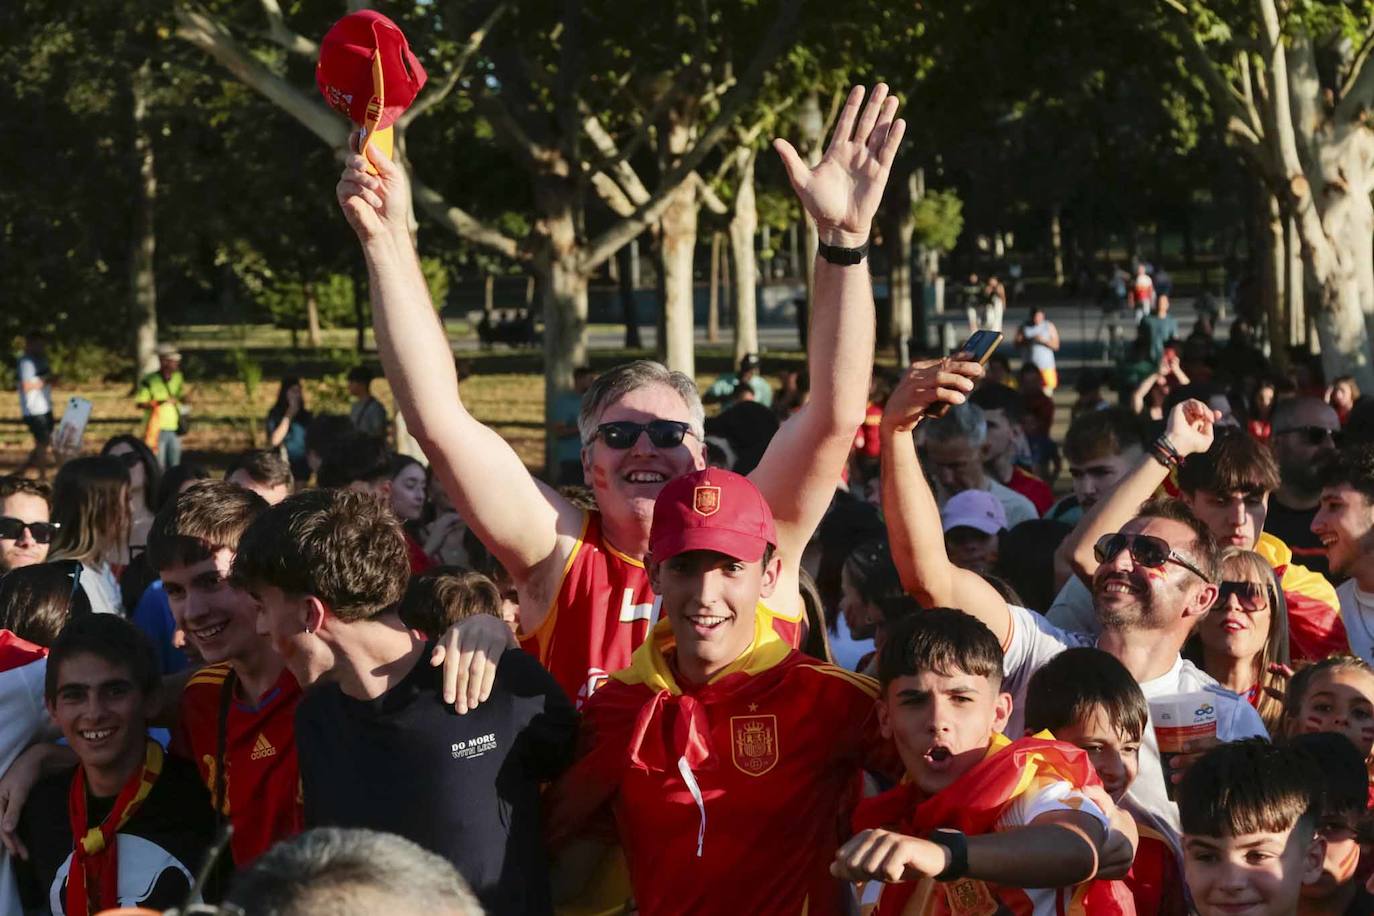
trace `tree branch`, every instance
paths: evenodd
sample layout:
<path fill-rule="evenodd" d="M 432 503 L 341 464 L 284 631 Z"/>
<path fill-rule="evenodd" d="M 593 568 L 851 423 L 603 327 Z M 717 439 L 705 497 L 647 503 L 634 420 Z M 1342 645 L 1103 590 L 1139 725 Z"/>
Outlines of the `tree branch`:
<path fill-rule="evenodd" d="M 597 174 L 605 175 L 605 171 L 608 167 L 619 189 L 636 205 L 644 203 L 651 195 L 625 156 L 618 150 L 614 140 L 598 118 L 582 103 L 583 120 L 582 128 L 601 158 L 600 162 L 588 165 L 588 169 L 595 169 Z M 601 194 L 603 185 L 594 179 L 593 184 Z"/>
<path fill-rule="evenodd" d="M 266 38 L 291 53 L 310 58 L 318 58 L 319 44 L 304 37 L 287 26 L 278 0 L 259 0 L 268 22 L 268 30 L 265 34 Z"/>
<path fill-rule="evenodd" d="M 176 35 L 201 50 L 219 63 L 243 83 L 261 94 L 341 155 L 346 148 L 349 131 L 348 123 L 315 98 L 307 94 L 267 68 L 242 48 L 232 35 L 221 23 L 200 11 L 179 3 L 174 11 L 177 22 Z M 526 257 L 514 240 L 486 225 L 459 208 L 446 203 L 441 195 L 421 182 L 412 180 L 414 198 L 436 221 L 462 239 L 489 248 L 499 254 L 519 260 Z"/>
<path fill-rule="evenodd" d="M 1257 136 L 1262 133 L 1257 111 L 1251 98 L 1237 90 L 1223 75 L 1198 38 L 1189 19 L 1190 11 L 1174 0 L 1163 0 L 1164 4 L 1183 15 L 1175 17 L 1167 17 L 1184 52 L 1193 64 L 1193 69 L 1201 76 L 1223 124 L 1235 122 L 1249 125 L 1249 135 Z"/>
<path fill-rule="evenodd" d="M 637 208 L 635 214 L 608 228 L 584 247 L 579 256 L 578 268 L 585 273 L 592 272 L 657 219 L 670 201 L 673 192 L 697 167 L 733 126 L 740 112 L 753 97 L 769 69 L 783 50 L 795 27 L 801 0 L 783 0 L 771 27 L 736 86 L 723 97 L 715 119 L 700 135 L 696 143 L 662 179 L 653 196 Z"/>
<path fill-rule="evenodd" d="M 712 213 L 722 216 L 729 214 L 729 209 L 712 188 L 698 173 L 693 172 L 689 180 L 695 183 L 702 202 Z"/>
<path fill-rule="evenodd" d="M 444 101 L 458 84 L 472 59 L 503 14 L 509 9 L 509 0 L 503 0 L 495 5 L 479 25 L 467 37 L 443 85 L 433 87 L 413 103 L 397 120 L 402 127 L 406 127 Z"/>
<path fill-rule="evenodd" d="M 1374 65 L 1370 62 L 1374 52 L 1374 29 L 1365 38 L 1352 63 L 1350 72 L 1341 87 L 1333 117 L 1339 123 L 1346 123 L 1359 117 L 1361 110 L 1374 107 Z"/>

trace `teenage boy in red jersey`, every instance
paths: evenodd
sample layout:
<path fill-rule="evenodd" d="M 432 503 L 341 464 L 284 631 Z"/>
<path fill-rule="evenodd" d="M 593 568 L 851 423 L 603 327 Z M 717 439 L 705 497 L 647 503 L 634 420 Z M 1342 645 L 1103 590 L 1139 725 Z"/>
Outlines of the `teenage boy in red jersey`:
<path fill-rule="evenodd" d="M 523 641 L 579 704 L 630 660 L 632 651 L 645 640 L 660 613 L 644 566 L 655 499 L 669 480 L 705 466 L 703 407 L 692 378 L 652 362 L 637 362 L 603 375 L 585 395 L 579 420 L 584 474 L 597 502 L 596 512 L 585 512 L 533 477 L 508 443 L 472 416 L 459 397 L 451 349 L 430 300 L 411 236 L 411 192 L 404 171 L 370 148 L 377 174 L 368 174 L 363 157 L 350 156 L 337 187 L 338 202 L 360 241 L 368 269 L 379 351 L 398 404 L 454 505 L 518 586 Z M 886 86 L 878 84 L 865 106 L 862 86 L 851 91 L 825 156 L 811 169 L 785 140 L 774 144 L 803 207 L 819 226 L 809 356 L 811 400 L 782 426 L 752 476 L 776 516 L 780 573 L 768 607 L 786 642 L 799 645 L 804 614 L 797 581 L 802 552 L 831 501 L 865 411 L 873 358 L 874 306 L 866 253 L 871 225 L 905 128 Z M 442 641 L 446 654 L 465 658 L 445 672 L 445 695 L 463 711 L 483 699 L 510 635 L 498 622 L 479 617 L 465 621 Z"/>
<path fill-rule="evenodd" d="M 848 880 L 889 882 L 878 901 L 877 916 L 955 916 L 966 913 L 1013 913 L 1049 916 L 1079 911 L 1100 865 L 1110 829 L 1110 815 L 1092 798 L 1108 803 L 1087 753 L 1071 745 L 1037 736 L 1011 741 L 1001 734 L 1011 712 L 1012 697 L 1002 690 L 1002 648 L 988 626 L 957 609 L 936 609 L 904 617 L 891 630 L 877 663 L 883 692 L 877 709 L 884 733 L 892 735 L 907 771 L 906 783 L 861 805 L 853 821 L 863 829 L 836 853 L 833 873 Z M 1129 902 L 1104 899 L 1093 913 L 1133 913 Z"/>
<path fill-rule="evenodd" d="M 191 486 L 156 516 L 148 538 L 149 563 L 159 572 L 177 625 L 207 665 L 192 676 L 182 695 L 175 751 L 191 757 L 219 811 L 234 826 L 230 852 L 237 867 L 243 868 L 277 842 L 299 832 L 304 824 L 293 719 L 302 691 L 267 637 L 257 634 L 257 602 L 228 578 L 241 535 L 268 504 L 256 493 L 223 481 L 202 481 Z"/>
<path fill-rule="evenodd" d="M 769 504 L 750 480 L 714 467 L 679 477 L 664 487 L 655 505 L 649 548 L 649 573 L 665 614 L 627 669 L 615 673 L 584 709 L 584 756 L 553 790 L 550 832 L 555 845 L 586 828 L 588 820 L 609 802 L 627 859 L 635 900 L 642 916 L 695 913 L 808 914 L 819 916 L 848 912 L 850 889 L 829 874 L 847 807 L 854 801 L 861 766 L 896 774 L 896 761 L 876 718 L 874 681 L 803 656 L 780 639 L 757 608 L 778 586 L 783 561 L 776 553 L 777 533 Z"/>

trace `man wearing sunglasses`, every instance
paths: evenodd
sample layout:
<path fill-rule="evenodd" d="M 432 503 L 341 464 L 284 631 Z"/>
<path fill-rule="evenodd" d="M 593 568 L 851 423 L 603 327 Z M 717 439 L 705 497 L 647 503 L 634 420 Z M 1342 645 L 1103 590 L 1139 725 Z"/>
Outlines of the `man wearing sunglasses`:
<path fill-rule="evenodd" d="M 1314 571 L 1330 578 L 1324 546 L 1310 528 L 1319 505 L 1322 486 L 1319 468 L 1334 453 L 1340 432 L 1340 422 L 1334 409 L 1323 400 L 1311 396 L 1283 399 L 1275 405 L 1271 419 L 1272 434 L 1269 441 L 1279 468 L 1280 484 L 1271 497 L 1263 528 L 1288 544 L 1297 560 Z"/>
<path fill-rule="evenodd" d="M 1122 661 L 1148 698 L 1205 691 L 1217 712 L 1217 735 L 1222 742 L 1266 733 L 1258 714 L 1244 699 L 1222 687 L 1178 654 L 1196 624 L 1212 605 L 1217 595 L 1218 547 L 1208 528 L 1179 500 L 1157 500 L 1140 507 L 1136 516 L 1096 540 L 1091 594 L 1102 632 L 1095 635 L 1061 629 L 1033 610 L 1010 606 L 981 575 L 953 566 L 946 553 L 933 495 L 919 462 L 912 433 L 934 403 L 962 404 L 984 371 L 977 363 L 956 358 L 921 362 L 910 368 L 887 403 L 881 430 L 884 462 L 883 507 L 896 564 L 904 586 L 923 606 L 960 608 L 984 622 L 998 638 L 1005 652 L 1003 689 L 1015 698 L 1007 734 L 1021 734 L 1021 704 L 1031 675 L 1060 652 L 1074 646 L 1095 645 Z M 1127 807 L 1178 846 L 1178 807 L 1167 798 L 1164 772 L 1152 729 L 1146 729 L 1140 753 L 1139 775 L 1126 797 Z M 1172 413 L 1167 434 L 1180 450 L 1206 448 L 1215 414 L 1200 402 L 1187 401 Z M 1090 524 L 1110 498 L 1100 501 L 1082 524 Z"/>
<path fill-rule="evenodd" d="M 1165 484 L 1172 466 L 1181 463 L 1175 479 L 1181 498 L 1208 528 L 1220 546 L 1252 550 L 1268 561 L 1284 594 L 1289 624 L 1289 646 L 1292 659 L 1299 663 L 1349 651 L 1335 591 L 1325 578 L 1294 561 L 1293 553 L 1283 541 L 1264 529 L 1270 495 L 1280 485 L 1279 470 L 1267 446 L 1235 429 L 1221 429 L 1215 437 L 1191 437 L 1185 425 L 1174 422 L 1178 407 L 1170 414 L 1170 429 L 1164 440 L 1177 449 L 1177 457 L 1160 452 L 1158 441 L 1133 467 L 1099 508 L 1073 531 L 1059 549 L 1077 571 L 1080 582 L 1068 582 L 1058 599 L 1051 620 L 1061 627 L 1071 613 L 1070 629 L 1094 633 L 1097 628 L 1090 598 L 1082 584 L 1089 582 L 1097 563 L 1092 547 L 1102 535 L 1115 530 L 1133 514 L 1137 506 Z"/>
<path fill-rule="evenodd" d="M 44 562 L 57 527 L 50 523 L 50 488 L 45 484 L 17 476 L 0 477 L 0 576 L 12 569 Z"/>
<path fill-rule="evenodd" d="M 644 640 L 659 612 L 644 566 L 655 498 L 669 480 L 704 467 L 704 410 L 692 380 L 652 363 L 635 363 L 603 375 L 587 394 L 579 421 L 584 477 L 593 492 L 598 510 L 587 513 L 530 474 L 510 444 L 471 415 L 460 399 L 449 344 L 432 306 L 411 240 L 410 188 L 404 171 L 368 147 L 377 174 L 368 174 L 361 155 L 349 158 L 337 188 L 338 202 L 360 241 L 368 265 L 377 338 L 384 365 L 402 412 L 458 511 L 511 576 L 519 591 L 524 640 L 573 698 L 585 699 L 611 672 L 628 665 L 632 650 Z M 776 519 L 783 568 L 770 607 L 796 642 L 803 613 L 798 588 L 798 562 L 803 548 L 829 504 L 866 408 L 875 324 L 870 276 L 864 260 L 872 221 L 905 127 L 885 84 L 876 86 L 865 106 L 863 87 L 852 89 L 824 157 L 809 169 L 790 144 L 780 139 L 775 145 L 801 204 L 820 227 L 809 338 L 810 401 L 782 427 L 750 478 L 765 496 Z M 445 636 L 438 649 L 464 662 L 445 672 L 445 696 L 463 712 L 486 696 L 509 634 L 502 624 L 473 617 Z"/>

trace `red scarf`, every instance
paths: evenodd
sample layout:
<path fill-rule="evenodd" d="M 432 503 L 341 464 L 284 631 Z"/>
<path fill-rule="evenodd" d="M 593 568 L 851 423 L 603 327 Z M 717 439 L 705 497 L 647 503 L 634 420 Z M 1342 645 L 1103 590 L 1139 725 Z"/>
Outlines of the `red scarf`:
<path fill-rule="evenodd" d="M 938 828 L 955 828 L 969 836 L 993 832 L 997 821 L 1011 803 L 1028 789 L 1036 776 L 1065 780 L 1077 788 L 1102 784 L 1085 752 L 1075 746 L 1041 737 L 1028 737 L 1012 742 L 1000 734 L 993 736 L 986 757 L 944 790 L 928 797 L 913 783 L 905 783 L 884 794 L 862 801 L 853 815 L 854 831 L 883 827 L 911 836 L 924 837 Z M 921 882 L 908 882 L 886 885 L 874 916 L 902 913 Z M 1093 912 L 1112 912 L 1106 907 Z"/>
<path fill-rule="evenodd" d="M 116 834 L 137 812 L 150 793 L 162 770 L 164 755 L 162 747 L 150 738 L 147 743 L 144 764 L 126 783 L 118 795 L 110 812 L 99 825 L 88 828 L 86 786 L 83 767 L 77 767 L 69 793 L 69 811 L 70 825 L 75 844 L 68 877 L 66 908 L 68 916 L 87 916 L 105 909 L 118 906 L 118 863 Z"/>

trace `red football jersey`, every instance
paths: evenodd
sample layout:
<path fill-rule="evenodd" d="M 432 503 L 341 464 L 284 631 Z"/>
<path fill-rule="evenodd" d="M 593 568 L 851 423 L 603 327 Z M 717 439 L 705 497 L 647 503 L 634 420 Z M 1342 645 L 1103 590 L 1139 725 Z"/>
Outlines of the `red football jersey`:
<path fill-rule="evenodd" d="M 1124 883 L 1134 898 L 1137 913 L 1164 916 L 1184 916 L 1188 911 L 1184 896 L 1184 881 L 1171 843 L 1160 834 L 1137 822 L 1139 838 L 1135 859 Z"/>
<path fill-rule="evenodd" d="M 231 848 L 235 865 L 241 869 L 279 841 L 303 830 L 303 812 L 293 719 L 302 692 L 293 675 L 286 669 L 256 707 L 250 707 L 236 699 L 230 703 L 225 737 L 225 813 L 234 829 Z M 189 680 L 181 701 L 180 728 L 176 749 L 193 759 L 209 792 L 214 793 L 220 700 L 230 668 L 226 663 L 202 668 Z"/>
<path fill-rule="evenodd" d="M 653 592 L 643 563 L 615 549 L 603 538 L 599 512 L 587 512 L 581 534 L 566 564 L 556 598 L 546 618 L 536 632 L 520 634 L 521 647 L 540 660 L 579 709 L 611 674 L 628 666 L 635 651 L 659 618 L 661 602 Z M 799 646 L 803 635 L 803 616 L 789 617 L 762 608 L 783 640 L 793 647 Z"/>
<path fill-rule="evenodd" d="M 633 667 L 614 675 L 586 706 L 583 727 L 584 755 L 556 787 L 550 799 L 550 830 L 555 841 L 582 830 L 610 802 L 639 910 L 645 916 L 692 913 L 807 914 L 819 916 L 844 913 L 845 886 L 828 873 L 845 831 L 848 813 L 857 799 L 861 766 L 895 776 L 902 769 L 893 747 L 880 735 L 875 704 L 879 686 L 873 680 L 811 659 L 788 647 L 761 617 L 752 649 L 703 688 L 680 688 L 671 670 L 671 631 L 665 623 L 655 630 L 655 640 L 636 651 Z"/>

